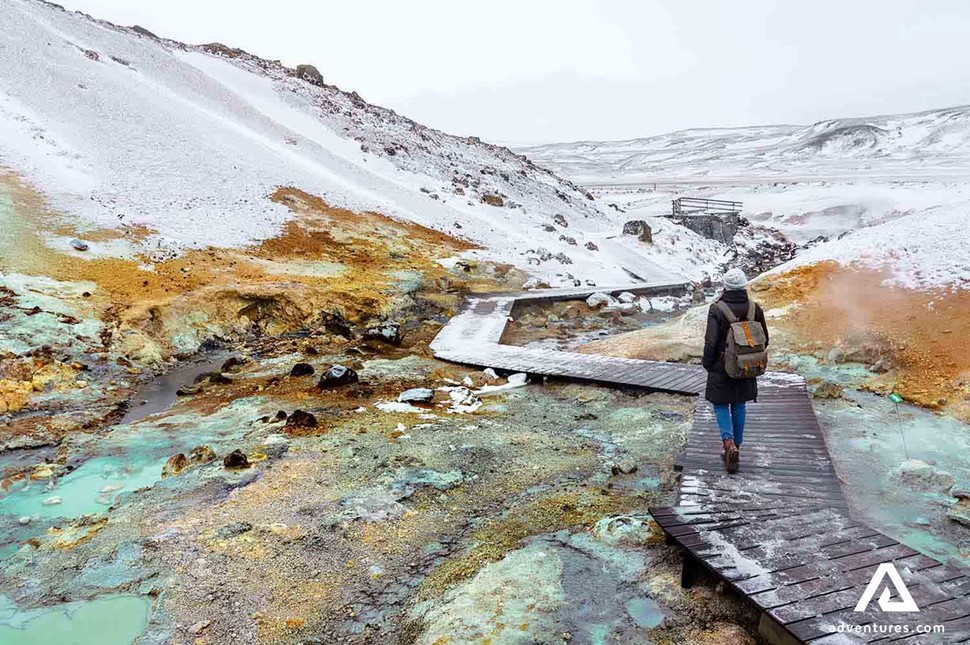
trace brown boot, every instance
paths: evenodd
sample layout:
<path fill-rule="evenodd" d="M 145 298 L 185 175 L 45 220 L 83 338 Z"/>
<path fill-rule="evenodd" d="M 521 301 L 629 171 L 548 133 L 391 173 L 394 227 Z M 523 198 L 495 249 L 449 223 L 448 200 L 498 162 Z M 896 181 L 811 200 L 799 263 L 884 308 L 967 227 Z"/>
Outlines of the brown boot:
<path fill-rule="evenodd" d="M 733 474 L 737 472 L 739 464 L 739 451 L 734 442 L 733 439 L 727 439 L 723 441 L 724 452 L 722 456 L 725 462 L 727 472 Z"/>

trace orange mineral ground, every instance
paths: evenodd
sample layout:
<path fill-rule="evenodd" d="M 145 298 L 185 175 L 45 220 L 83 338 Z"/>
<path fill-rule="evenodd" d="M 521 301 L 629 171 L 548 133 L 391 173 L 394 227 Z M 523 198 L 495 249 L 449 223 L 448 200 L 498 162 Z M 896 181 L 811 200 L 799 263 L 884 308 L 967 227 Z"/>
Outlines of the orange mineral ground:
<path fill-rule="evenodd" d="M 865 385 L 877 392 L 897 391 L 912 403 L 933 409 L 944 409 L 964 420 L 970 418 L 970 291 L 955 289 L 918 290 L 890 285 L 888 271 L 823 262 L 764 277 L 750 287 L 756 298 L 767 309 L 774 350 L 810 354 L 828 362 L 859 362 L 874 368 L 874 374 Z M 693 309 L 677 319 L 659 326 L 587 344 L 579 351 L 638 358 L 689 360 L 700 356 L 707 306 Z"/>

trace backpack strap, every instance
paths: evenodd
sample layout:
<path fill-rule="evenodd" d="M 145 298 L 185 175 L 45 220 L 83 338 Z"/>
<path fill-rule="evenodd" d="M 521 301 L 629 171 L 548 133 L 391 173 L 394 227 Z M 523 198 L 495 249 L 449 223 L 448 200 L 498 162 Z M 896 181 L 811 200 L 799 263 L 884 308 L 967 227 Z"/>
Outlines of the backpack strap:
<path fill-rule="evenodd" d="M 729 305 L 722 300 L 718 299 L 715 303 L 715 305 L 725 316 L 730 324 L 738 322 L 738 318 L 731 309 Z"/>
<path fill-rule="evenodd" d="M 749 299 L 749 304 L 747 313 L 746 318 L 747 321 L 755 321 L 756 313 L 756 304 L 753 299 Z"/>

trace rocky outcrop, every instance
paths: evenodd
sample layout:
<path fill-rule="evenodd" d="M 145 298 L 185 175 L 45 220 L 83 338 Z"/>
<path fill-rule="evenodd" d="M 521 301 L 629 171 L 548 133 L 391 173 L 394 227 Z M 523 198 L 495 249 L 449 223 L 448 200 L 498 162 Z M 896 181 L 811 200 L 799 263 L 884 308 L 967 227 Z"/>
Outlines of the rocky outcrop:
<path fill-rule="evenodd" d="M 630 220 L 625 223 L 623 227 L 623 234 L 635 236 L 640 241 L 648 244 L 652 243 L 652 230 L 648 224 L 643 220 Z"/>
<path fill-rule="evenodd" d="M 301 64 L 296 67 L 295 71 L 295 75 L 299 78 L 319 87 L 324 87 L 324 80 L 321 74 L 315 66 L 308 64 Z"/>

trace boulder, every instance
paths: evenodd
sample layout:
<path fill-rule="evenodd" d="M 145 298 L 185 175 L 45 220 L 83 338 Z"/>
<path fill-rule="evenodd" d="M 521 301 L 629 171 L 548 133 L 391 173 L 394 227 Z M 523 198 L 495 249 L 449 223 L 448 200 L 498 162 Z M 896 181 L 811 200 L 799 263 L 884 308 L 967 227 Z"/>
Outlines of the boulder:
<path fill-rule="evenodd" d="M 588 250 L 593 251 L 597 251 L 599 250 L 597 245 L 593 242 L 591 241 L 587 241 L 584 246 Z"/>
<path fill-rule="evenodd" d="M 434 396 L 434 390 L 427 388 L 412 388 L 400 393 L 397 399 L 399 402 L 406 403 L 432 403 Z"/>
<path fill-rule="evenodd" d="M 617 300 L 608 294 L 600 292 L 598 292 L 591 295 L 587 298 L 586 303 L 590 308 L 599 309 L 606 306 L 611 306 L 617 304 Z"/>
<path fill-rule="evenodd" d="M 290 375 L 292 377 L 300 377 L 312 375 L 315 373 L 314 367 L 308 363 L 301 362 L 296 364 L 291 368 Z"/>
<path fill-rule="evenodd" d="M 188 458 L 190 462 L 199 464 L 204 463 L 209 463 L 213 461 L 217 458 L 210 446 L 206 445 L 201 445 L 193 448 L 190 452 Z"/>
<path fill-rule="evenodd" d="M 189 463 L 185 454 L 181 453 L 177 453 L 169 458 L 163 466 L 162 471 L 162 476 L 163 478 L 180 474 L 183 471 L 188 467 Z"/>
<path fill-rule="evenodd" d="M 241 469 L 248 468 L 250 464 L 246 455 L 241 450 L 237 449 L 227 455 L 223 460 L 224 467 L 228 469 Z"/>
<path fill-rule="evenodd" d="M 630 220 L 625 223 L 623 227 L 623 234 L 636 236 L 639 241 L 646 243 L 652 243 L 652 231 L 649 225 L 643 220 Z"/>
<path fill-rule="evenodd" d="M 315 66 L 308 64 L 302 64 L 297 66 L 295 72 L 297 77 L 310 83 L 321 87 L 324 86 L 324 80 L 321 74 Z"/>
<path fill-rule="evenodd" d="M 321 377 L 318 386 L 321 389 L 330 389 L 358 382 L 359 377 L 356 371 L 348 367 L 337 364 L 329 368 Z"/>
<path fill-rule="evenodd" d="M 630 292 L 623 292 L 616 298 L 622 303 L 633 303 L 637 300 L 637 296 Z"/>
<path fill-rule="evenodd" d="M 814 398 L 823 399 L 836 399 L 843 398 L 843 389 L 841 385 L 829 381 L 825 381 L 816 386 L 812 394 Z"/>
<path fill-rule="evenodd" d="M 318 424 L 316 417 L 312 414 L 299 409 L 293 411 L 289 416 L 286 422 L 286 428 L 315 428 Z"/>
<path fill-rule="evenodd" d="M 367 329 L 364 335 L 365 339 L 370 340 L 374 340 L 397 346 L 401 345 L 402 337 L 399 323 L 393 322 L 385 322 L 381 324 Z"/>

